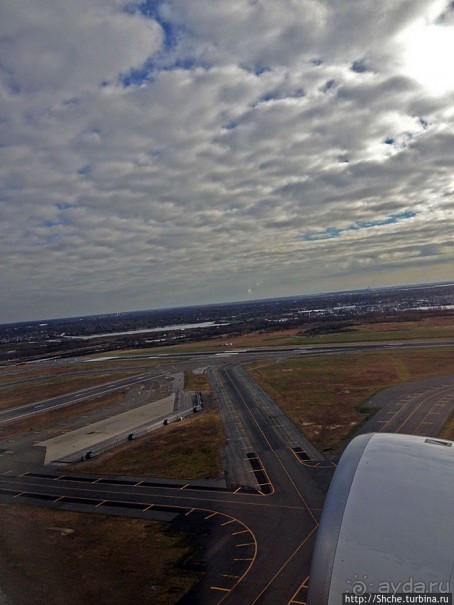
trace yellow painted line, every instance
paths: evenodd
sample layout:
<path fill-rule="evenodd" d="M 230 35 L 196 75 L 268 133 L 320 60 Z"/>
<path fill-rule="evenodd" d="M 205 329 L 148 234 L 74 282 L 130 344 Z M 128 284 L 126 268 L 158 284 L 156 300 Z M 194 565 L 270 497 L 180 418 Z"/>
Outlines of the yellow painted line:
<path fill-rule="evenodd" d="M 235 558 L 232 560 L 237 561 L 251 561 L 254 559 L 252 558 Z"/>
<path fill-rule="evenodd" d="M 16 498 L 26 493 L 27 492 L 23 492 L 23 491 L 18 493 L 13 497 Z"/>
<path fill-rule="evenodd" d="M 214 512 L 205 517 L 205 521 L 206 520 L 213 517 L 214 516 L 218 514 L 217 512 Z"/>
<path fill-rule="evenodd" d="M 229 574 L 222 574 L 222 577 L 225 577 L 233 579 L 239 579 L 241 576 Z"/>
<path fill-rule="evenodd" d="M 232 591 L 230 590 L 232 589 L 221 588 L 223 587 L 210 586 L 210 589 L 213 590 L 228 592 Z"/>
<path fill-rule="evenodd" d="M 234 519 L 230 519 L 230 520 L 225 522 L 221 524 L 221 526 L 225 526 L 235 522 L 237 521 Z"/>
<path fill-rule="evenodd" d="M 107 503 L 107 500 L 102 500 L 100 503 L 95 506 L 96 507 L 102 506 L 106 501 Z"/>
<path fill-rule="evenodd" d="M 250 605 L 254 605 L 268 589 L 273 582 L 279 577 L 283 570 L 296 555 L 316 530 L 318 526 L 318 522 L 317 524 L 309 533 L 306 537 L 292 554 L 276 573 L 256 598 Z"/>
<path fill-rule="evenodd" d="M 185 485 L 180 488 L 182 490 L 183 490 L 189 486 L 190 484 L 189 483 Z"/>
<path fill-rule="evenodd" d="M 252 542 L 248 543 L 236 544 L 236 547 L 242 547 L 254 545 L 254 542 Z"/>
<path fill-rule="evenodd" d="M 245 533 L 246 533 L 250 530 L 246 529 L 244 530 L 238 531 L 233 533 L 232 536 L 239 535 Z"/>
<path fill-rule="evenodd" d="M 191 514 L 195 509 L 193 508 L 191 509 L 187 512 L 186 512 L 184 516 L 187 516 Z"/>
<path fill-rule="evenodd" d="M 424 393 L 421 393 L 422 397 L 421 401 L 416 405 L 411 412 L 397 428 L 394 432 L 398 432 L 410 419 L 423 404 L 428 402 L 433 397 L 436 395 L 440 396 L 442 391 L 446 390 L 442 388 L 442 389 L 434 392 L 430 392 L 424 396 Z M 437 402 L 434 401 L 432 405 L 437 405 Z M 449 387 L 449 391 L 451 391 L 453 387 Z M 391 422 L 392 418 L 387 422 Z M 382 431 L 384 427 L 379 430 Z"/>
<path fill-rule="evenodd" d="M 143 480 L 139 481 L 138 483 L 134 484 L 134 487 L 140 486 L 143 482 Z"/>
<path fill-rule="evenodd" d="M 159 498 L 172 500 L 181 499 L 185 502 L 192 500 L 199 502 L 202 501 L 210 505 L 222 503 L 230 504 L 234 504 L 247 507 L 251 506 L 271 508 L 281 509 L 306 510 L 306 507 L 298 506 L 284 505 L 256 502 L 242 502 L 236 499 L 221 499 L 199 498 L 188 496 L 180 497 L 175 494 L 169 495 L 159 495 Z M 85 488 L 79 486 L 69 487 L 65 488 L 69 491 L 74 491 L 78 493 L 85 492 L 91 495 L 93 494 L 92 490 Z M 113 491 L 106 488 L 103 491 L 117 496 L 117 492 L 113 490 Z M 249 494 L 248 496 L 255 499 L 255 494 Z M 180 505 L 180 508 L 187 509 L 187 506 Z M 132 495 L 136 496 L 136 494 L 131 492 Z M 218 514 L 216 511 L 214 514 Z M 130 494 L 125 494 L 126 496 Z"/>
<path fill-rule="evenodd" d="M 238 487 L 233 493 L 235 494 L 239 492 L 241 489 L 241 487 Z"/>
<path fill-rule="evenodd" d="M 291 602 L 290 600 L 290 604 L 305 605 L 307 605 L 306 602 L 296 600 L 292 600 Z"/>
<path fill-rule="evenodd" d="M 93 481 L 93 484 L 95 484 L 99 482 L 99 480 L 100 482 L 102 478 L 98 478 L 97 480 Z"/>
<path fill-rule="evenodd" d="M 154 506 L 154 504 L 152 504 L 148 506 L 144 509 L 143 510 L 142 512 L 146 512 Z"/>
<path fill-rule="evenodd" d="M 54 503 L 59 501 L 59 500 L 63 499 L 63 496 L 58 497 L 57 499 L 53 500 Z"/>

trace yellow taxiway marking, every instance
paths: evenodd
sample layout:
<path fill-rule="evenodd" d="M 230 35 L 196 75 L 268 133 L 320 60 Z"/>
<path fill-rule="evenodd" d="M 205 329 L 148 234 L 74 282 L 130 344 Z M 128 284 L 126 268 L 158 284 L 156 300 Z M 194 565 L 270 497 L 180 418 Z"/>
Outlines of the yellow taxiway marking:
<path fill-rule="evenodd" d="M 187 483 L 189 484 L 186 484 L 179 489 L 183 490 L 189 486 L 191 484 Z"/>
<path fill-rule="evenodd" d="M 284 563 L 265 587 L 251 604 L 254 605 L 261 597 L 281 573 L 288 564 L 296 555 L 316 530 L 318 526 L 318 523 L 309 533 L 292 554 Z"/>
<path fill-rule="evenodd" d="M 231 377 L 227 374 L 229 377 L 230 383 L 235 390 L 239 398 L 244 404 L 250 416 L 270 448 L 278 462 L 279 462 L 293 487 L 315 523 L 318 527 L 318 522 L 316 518 L 312 513 L 310 508 L 288 471 L 282 460 L 272 446 L 259 423 L 251 411 L 250 407 L 238 389 Z M 260 459 L 259 459 L 263 470 L 269 481 L 269 477 Z M 274 494 L 274 487 L 270 481 L 272 492 Z"/>
<path fill-rule="evenodd" d="M 306 510 L 307 507 L 287 505 L 281 505 L 255 501 L 247 501 L 223 499 L 198 498 L 189 496 L 184 496 L 184 502 L 191 500 L 199 502 L 205 502 L 210 505 L 224 503 L 231 504 L 235 504 L 239 506 L 248 506 L 263 507 L 279 509 Z M 66 487 L 67 491 L 86 492 L 90 494 L 94 493 L 88 488 L 78 486 Z M 182 498 L 175 493 L 171 495 L 158 495 L 159 499 L 174 500 L 178 500 Z M 118 493 L 113 489 L 103 488 L 103 493 L 116 495 Z M 148 500 L 153 499 L 153 495 L 143 494 Z M 256 498 L 255 494 L 251 494 L 249 498 Z M 179 506 L 182 508 L 187 508 L 187 506 Z M 150 502 L 145 502 L 144 505 L 148 504 Z M 177 492 L 181 490 L 173 490 Z M 125 494 L 123 495 L 127 496 L 130 494 Z M 202 507 L 197 506 L 198 509 Z"/>
<path fill-rule="evenodd" d="M 233 493 L 235 494 L 239 492 L 241 489 L 241 487 L 238 487 Z"/>
<path fill-rule="evenodd" d="M 221 524 L 221 526 L 225 526 L 235 522 L 237 520 L 233 519 L 231 519 Z"/>
<path fill-rule="evenodd" d="M 239 579 L 241 576 L 229 574 L 222 574 L 222 578 L 223 577 L 234 579 Z"/>
<path fill-rule="evenodd" d="M 220 587 L 214 586 L 210 586 L 210 589 L 213 590 L 228 592 L 232 591 L 230 590 L 232 589 L 228 589 Z"/>
<path fill-rule="evenodd" d="M 186 512 L 184 516 L 187 516 L 191 514 L 195 509 L 193 508 L 191 509 L 190 510 Z"/>
<path fill-rule="evenodd" d="M 245 533 L 246 533 L 250 530 L 245 529 L 245 530 L 238 531 L 233 533 L 232 536 L 239 535 Z"/>
<path fill-rule="evenodd" d="M 209 519 L 216 515 L 217 514 L 219 513 L 216 512 L 214 512 L 205 517 L 205 520 Z"/>
<path fill-rule="evenodd" d="M 293 595 L 288 605 L 295 604 L 302 605 L 306 605 L 306 602 L 300 601 L 295 599 L 297 595 L 302 589 L 306 588 L 307 589 L 308 588 L 308 584 L 309 576 L 307 576 L 301 584 Z"/>

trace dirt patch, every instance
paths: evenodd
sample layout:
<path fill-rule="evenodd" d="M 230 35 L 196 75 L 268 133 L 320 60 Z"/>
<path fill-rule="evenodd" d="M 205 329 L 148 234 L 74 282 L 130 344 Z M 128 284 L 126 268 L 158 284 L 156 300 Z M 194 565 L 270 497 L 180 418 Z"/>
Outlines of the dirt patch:
<path fill-rule="evenodd" d="M 191 371 L 185 371 L 184 374 L 184 389 L 188 391 L 194 391 L 201 392 L 207 394 L 211 392 L 211 385 L 207 374 L 203 373 L 195 373 Z"/>
<path fill-rule="evenodd" d="M 171 605 L 184 595 L 199 578 L 178 567 L 177 562 L 188 555 L 190 550 L 184 534 L 172 535 L 167 523 L 45 509 L 19 505 L 13 506 L 2 504 L 0 508 L 0 586 L 15 605 L 113 605 Z"/>
<path fill-rule="evenodd" d="M 361 407 L 367 400 L 383 388 L 407 382 L 454 373 L 454 348 L 425 350 L 412 349 L 397 351 L 383 351 L 371 353 L 354 353 L 299 359 L 260 367 L 260 364 L 253 364 L 249 369 L 254 377 L 294 422 L 320 450 L 335 448 L 358 426 L 368 417 L 371 411 Z"/>
<path fill-rule="evenodd" d="M 70 466 L 68 470 L 79 473 L 124 475 L 192 479 L 222 477 L 222 469 L 219 450 L 226 440 L 218 409 L 211 409 L 198 414 L 191 415 L 185 420 L 154 431 L 136 441 L 130 442 L 103 454 L 100 458 Z"/>

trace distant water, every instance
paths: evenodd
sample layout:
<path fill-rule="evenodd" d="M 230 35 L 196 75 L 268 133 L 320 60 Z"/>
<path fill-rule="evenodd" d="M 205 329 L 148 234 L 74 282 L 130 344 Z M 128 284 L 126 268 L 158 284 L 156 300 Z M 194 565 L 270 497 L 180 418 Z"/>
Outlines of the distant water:
<path fill-rule="evenodd" d="M 136 330 L 95 334 L 84 336 L 72 336 L 68 335 L 64 338 L 73 339 L 88 340 L 93 339 L 114 336 L 119 336 L 133 334 L 139 334 L 161 332 L 173 330 L 182 330 L 197 328 L 204 328 L 230 325 L 227 323 L 216 323 L 212 321 L 207 322 L 203 322 L 192 324 L 179 324 L 153 328 Z"/>

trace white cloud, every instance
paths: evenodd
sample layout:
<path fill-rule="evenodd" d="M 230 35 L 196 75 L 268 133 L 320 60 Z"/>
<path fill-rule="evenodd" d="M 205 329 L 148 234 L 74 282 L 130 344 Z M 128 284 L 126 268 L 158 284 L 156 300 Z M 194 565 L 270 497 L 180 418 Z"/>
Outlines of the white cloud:
<path fill-rule="evenodd" d="M 26 94 L 47 93 L 59 96 L 79 94 L 85 90 L 94 88 L 104 81 L 110 81 L 117 78 L 118 74 L 139 66 L 159 49 L 163 36 L 160 26 L 155 22 L 122 11 L 126 2 L 107 0 L 48 0 L 38 3 L 33 0 L 6 1 L 2 6 L 0 14 L 2 63 L 4 82 L 14 91 Z"/>
<path fill-rule="evenodd" d="M 264 296 L 419 280 L 430 264 L 430 274 L 444 280 L 450 277 L 453 175 L 450 157 L 454 138 L 451 94 L 435 95 L 401 68 L 399 34 L 424 17 L 429 25 L 450 19 L 447 3 L 431 3 L 405 0 L 374 3 L 275 0 L 216 3 L 199 0 L 155 3 L 148 17 L 119 0 L 21 2 L 4 3 L 0 20 L 6 30 L 0 39 L 2 59 L 0 106 L 3 145 L 0 149 L 2 282 L 8 284 L 0 319 L 77 314 L 242 298 L 249 292 Z M 304 241 L 303 234 L 338 229 L 339 235 L 322 241 Z M 361 221 L 377 225 L 361 230 L 348 229 Z M 133 76 L 129 87 L 122 86 L 122 77 L 132 71 Z M 392 223 L 386 220 L 404 213 L 410 218 Z"/>

